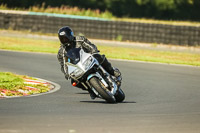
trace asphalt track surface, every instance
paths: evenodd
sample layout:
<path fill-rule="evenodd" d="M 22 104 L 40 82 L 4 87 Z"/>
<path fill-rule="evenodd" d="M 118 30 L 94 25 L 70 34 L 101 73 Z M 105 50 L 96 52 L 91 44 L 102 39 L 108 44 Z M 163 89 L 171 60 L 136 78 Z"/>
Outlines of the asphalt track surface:
<path fill-rule="evenodd" d="M 123 76 L 123 82 L 122 87 L 126 95 L 126 99 L 123 103 L 113 104 L 108 104 L 100 99 L 91 100 L 87 93 L 71 86 L 69 81 L 66 81 L 61 71 L 55 54 L 42 54 L 18 52 L 0 51 L 0 71 L 8 71 L 16 73 L 40 78 L 55 82 L 62 87 L 59 91 L 45 95 L 43 95 L 32 97 L 25 97 L 5 99 L 0 99 L 0 133 L 84 133 L 200 133 L 200 68 L 196 67 L 181 66 L 149 63 L 133 62 L 110 60 L 114 66 L 119 68 L 122 72 Z"/>

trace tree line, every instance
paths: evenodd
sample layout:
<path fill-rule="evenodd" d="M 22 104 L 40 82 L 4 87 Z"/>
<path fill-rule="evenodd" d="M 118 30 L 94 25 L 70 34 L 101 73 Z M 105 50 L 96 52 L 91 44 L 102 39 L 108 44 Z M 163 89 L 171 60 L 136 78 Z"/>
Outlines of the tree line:
<path fill-rule="evenodd" d="M 89 9 L 98 9 L 101 11 L 107 11 L 111 12 L 114 16 L 121 17 L 126 17 L 147 18 L 159 19 L 174 20 L 188 20 L 199 21 L 200 19 L 200 0 L 54 0 L 4 0 L 0 0 L 0 4 L 6 4 L 8 8 L 9 7 L 15 8 L 16 7 L 24 8 L 28 8 L 32 6 L 37 6 L 35 5 L 41 6 L 45 4 L 46 9 L 48 6 L 55 7 L 61 7 L 62 5 L 66 5 L 74 7 L 75 6 L 80 8 Z"/>

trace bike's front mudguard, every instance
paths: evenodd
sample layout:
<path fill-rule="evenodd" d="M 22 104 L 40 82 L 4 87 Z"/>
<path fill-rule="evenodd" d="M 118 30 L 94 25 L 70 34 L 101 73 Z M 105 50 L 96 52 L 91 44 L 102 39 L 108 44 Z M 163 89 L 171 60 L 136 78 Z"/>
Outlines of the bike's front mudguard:
<path fill-rule="evenodd" d="M 91 74 L 87 77 L 87 81 L 89 81 L 92 77 L 96 77 L 102 82 L 100 83 L 104 83 L 103 84 L 106 88 L 109 87 L 109 86 L 102 76 L 97 72 L 92 74 Z M 112 90 L 110 91 L 114 97 L 114 95 L 115 95 L 118 89 L 117 85 L 114 83 L 112 83 L 112 88 L 111 86 Z M 94 91 L 93 88 L 92 90 Z M 96 93 L 95 91 L 94 93 Z"/>

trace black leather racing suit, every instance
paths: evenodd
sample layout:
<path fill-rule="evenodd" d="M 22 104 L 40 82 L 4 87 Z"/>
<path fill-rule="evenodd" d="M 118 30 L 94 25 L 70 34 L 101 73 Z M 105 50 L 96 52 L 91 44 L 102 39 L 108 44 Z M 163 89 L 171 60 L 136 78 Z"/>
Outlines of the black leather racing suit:
<path fill-rule="evenodd" d="M 61 66 L 61 70 L 64 74 L 66 79 L 70 78 L 69 77 L 68 73 L 68 69 L 64 62 L 64 54 L 69 50 L 72 48 L 82 48 L 85 52 L 89 53 L 94 54 L 94 56 L 99 62 L 106 71 L 112 75 L 114 75 L 114 70 L 113 68 L 104 55 L 102 55 L 98 54 L 99 51 L 95 45 L 91 43 L 88 39 L 83 36 L 76 36 L 74 40 L 70 46 L 71 47 L 67 47 L 61 44 L 60 49 L 59 49 L 57 57 L 59 61 Z"/>

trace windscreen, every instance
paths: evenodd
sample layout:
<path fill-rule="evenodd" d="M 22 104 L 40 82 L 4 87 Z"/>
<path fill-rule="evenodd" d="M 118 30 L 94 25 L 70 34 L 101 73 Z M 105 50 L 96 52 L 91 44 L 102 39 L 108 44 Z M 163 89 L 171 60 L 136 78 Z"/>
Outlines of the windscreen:
<path fill-rule="evenodd" d="M 66 55 L 68 58 L 68 62 L 69 62 L 73 64 L 77 64 L 80 60 L 80 55 L 79 51 L 82 49 L 79 48 L 73 48 L 69 50 Z"/>

